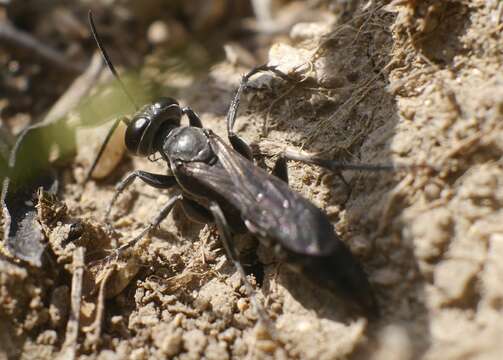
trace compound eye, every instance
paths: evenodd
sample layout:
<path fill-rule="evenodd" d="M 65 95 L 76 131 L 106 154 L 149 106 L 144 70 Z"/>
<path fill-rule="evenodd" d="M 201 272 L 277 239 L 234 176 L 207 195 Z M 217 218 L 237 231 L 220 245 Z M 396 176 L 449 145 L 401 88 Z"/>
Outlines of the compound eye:
<path fill-rule="evenodd" d="M 125 141 L 127 149 L 133 154 L 146 156 L 150 154 L 143 154 L 142 143 L 142 139 L 144 134 L 149 126 L 150 122 L 147 118 L 141 117 L 136 118 L 128 125 L 125 136 Z"/>

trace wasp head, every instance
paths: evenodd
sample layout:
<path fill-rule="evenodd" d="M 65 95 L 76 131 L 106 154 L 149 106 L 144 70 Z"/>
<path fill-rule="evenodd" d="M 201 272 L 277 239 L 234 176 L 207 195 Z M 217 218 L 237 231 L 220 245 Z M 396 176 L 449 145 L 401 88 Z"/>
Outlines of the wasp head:
<path fill-rule="evenodd" d="M 125 141 L 128 151 L 137 156 L 148 156 L 156 152 L 159 139 L 170 129 L 180 126 L 180 120 L 182 115 L 182 111 L 177 101 L 173 98 L 163 97 L 139 110 L 128 125 L 125 136 Z"/>

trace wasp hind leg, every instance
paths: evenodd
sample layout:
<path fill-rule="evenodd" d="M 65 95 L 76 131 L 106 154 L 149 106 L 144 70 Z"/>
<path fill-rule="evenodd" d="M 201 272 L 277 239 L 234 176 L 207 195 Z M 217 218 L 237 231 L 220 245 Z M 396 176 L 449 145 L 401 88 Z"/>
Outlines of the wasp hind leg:
<path fill-rule="evenodd" d="M 273 175 L 282 180 L 286 183 L 288 184 L 289 183 L 288 174 L 287 159 L 281 155 L 277 158 L 277 159 L 275 164 L 271 172 L 272 174 Z"/>
<path fill-rule="evenodd" d="M 286 183 L 289 184 L 288 173 L 287 160 L 296 160 L 303 161 L 296 158 L 289 158 L 282 153 L 278 158 L 271 172 L 272 174 L 282 180 Z M 343 183 L 348 190 L 348 195 L 346 201 L 349 199 L 351 189 L 349 184 L 343 176 L 340 171 L 335 171 L 336 175 L 340 178 Z M 303 162 L 313 163 L 309 161 L 305 161 Z"/>
<path fill-rule="evenodd" d="M 279 157 L 273 170 L 273 174 L 287 182 L 287 161 L 297 161 L 318 166 L 331 171 L 340 179 L 346 189 L 347 193 L 346 198 L 343 203 L 345 204 L 349 199 L 351 195 L 352 189 L 350 185 L 342 173 L 343 170 L 384 171 L 393 171 L 397 169 L 392 165 L 370 164 L 359 164 L 345 163 L 334 160 L 325 159 L 315 155 L 308 154 L 301 152 L 288 149 L 279 156 Z"/>
<path fill-rule="evenodd" d="M 231 244 L 232 239 L 230 227 L 220 206 L 216 202 L 211 202 L 209 208 L 213 216 L 221 237 L 222 242 L 228 258 L 231 261 L 238 272 L 245 286 L 251 301 L 257 313 L 260 320 L 265 325 L 272 336 L 276 338 L 274 327 L 266 311 L 262 305 L 257 299 L 256 292 L 246 277 L 246 273 L 244 268 L 240 261 L 237 260 L 237 255 L 235 249 Z"/>
<path fill-rule="evenodd" d="M 206 224 L 213 223 L 214 221 L 212 214 L 207 209 L 196 202 L 188 198 L 184 198 L 182 202 L 181 201 L 182 208 L 186 216 L 191 220 L 197 223 Z"/>

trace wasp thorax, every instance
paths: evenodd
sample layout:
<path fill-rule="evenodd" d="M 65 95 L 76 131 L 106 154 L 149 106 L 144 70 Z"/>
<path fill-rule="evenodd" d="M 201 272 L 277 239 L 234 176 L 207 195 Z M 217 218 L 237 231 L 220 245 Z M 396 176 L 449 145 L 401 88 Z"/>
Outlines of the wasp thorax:
<path fill-rule="evenodd" d="M 170 135 L 166 139 L 163 145 L 162 151 L 167 154 L 170 154 L 170 158 L 188 162 L 209 162 L 215 156 L 209 144 L 207 136 L 202 129 L 190 127 L 181 127 L 172 131 Z"/>
<path fill-rule="evenodd" d="M 160 137 L 164 137 L 168 130 L 180 126 L 180 119 L 182 115 L 182 111 L 177 101 L 171 98 L 163 97 L 153 103 L 146 106 L 137 112 L 128 126 L 125 136 L 125 142 L 128 150 L 135 155 L 142 156 L 147 156 L 152 154 L 158 150 L 156 145 Z"/>

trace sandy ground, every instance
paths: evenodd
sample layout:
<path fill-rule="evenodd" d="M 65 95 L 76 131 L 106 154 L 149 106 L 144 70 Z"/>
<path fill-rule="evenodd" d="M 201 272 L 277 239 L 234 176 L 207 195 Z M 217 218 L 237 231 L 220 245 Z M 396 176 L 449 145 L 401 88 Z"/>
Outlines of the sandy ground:
<path fill-rule="evenodd" d="M 161 172 L 166 164 L 136 158 L 124 161 L 105 181 L 81 182 L 94 150 L 89 140 L 103 134 L 103 130 L 79 130 L 77 159 L 62 171 L 63 189 L 58 198 L 42 197 L 39 217 L 49 242 L 52 265 L 42 271 L 0 258 L 0 357 L 31 359 L 71 356 L 73 344 L 66 342 L 71 288 L 80 267 L 72 266 L 78 245 L 87 249 L 77 357 L 83 359 L 241 358 L 360 359 L 498 359 L 503 350 L 501 342 L 503 286 L 502 169 L 500 160 L 503 149 L 503 8 L 500 1 L 407 1 L 355 3 L 339 12 L 320 7 L 326 16 L 319 22 L 299 23 L 269 48 L 269 62 L 286 72 L 295 71 L 303 80 L 290 84 L 266 74 L 256 78 L 247 92 L 237 124 L 238 132 L 254 146 L 258 163 L 270 169 L 278 152 L 286 147 L 321 153 L 326 157 L 358 163 L 406 165 L 395 172 L 343 172 L 352 189 L 348 201 L 344 203 L 347 192 L 339 178 L 324 169 L 293 162 L 289 164 L 291 187 L 326 212 L 340 235 L 363 264 L 377 296 L 382 315 L 373 321 L 347 312 L 341 300 L 297 276 L 268 255 L 262 248 L 258 251 L 265 273 L 262 285 L 256 287 L 259 299 L 264 302 L 277 331 L 275 340 L 256 322 L 256 314 L 239 276 L 224 256 L 215 228 L 191 223 L 178 208 L 163 222 L 158 230 L 113 267 L 100 267 L 99 261 L 107 251 L 137 234 L 168 198 L 170 194 L 136 183 L 122 195 L 112 213 L 114 231 L 110 236 L 102 221 L 116 181 L 133 168 Z M 164 57 L 154 54 L 148 57 L 140 77 L 176 88 L 173 95 L 199 112 L 205 126 L 225 136 L 225 113 L 234 90 L 247 67 L 220 61 L 203 76 L 184 76 L 162 71 Z M 79 223 L 78 241 L 67 240 Z M 104 288 L 108 299 L 100 299 L 100 285 Z"/>

